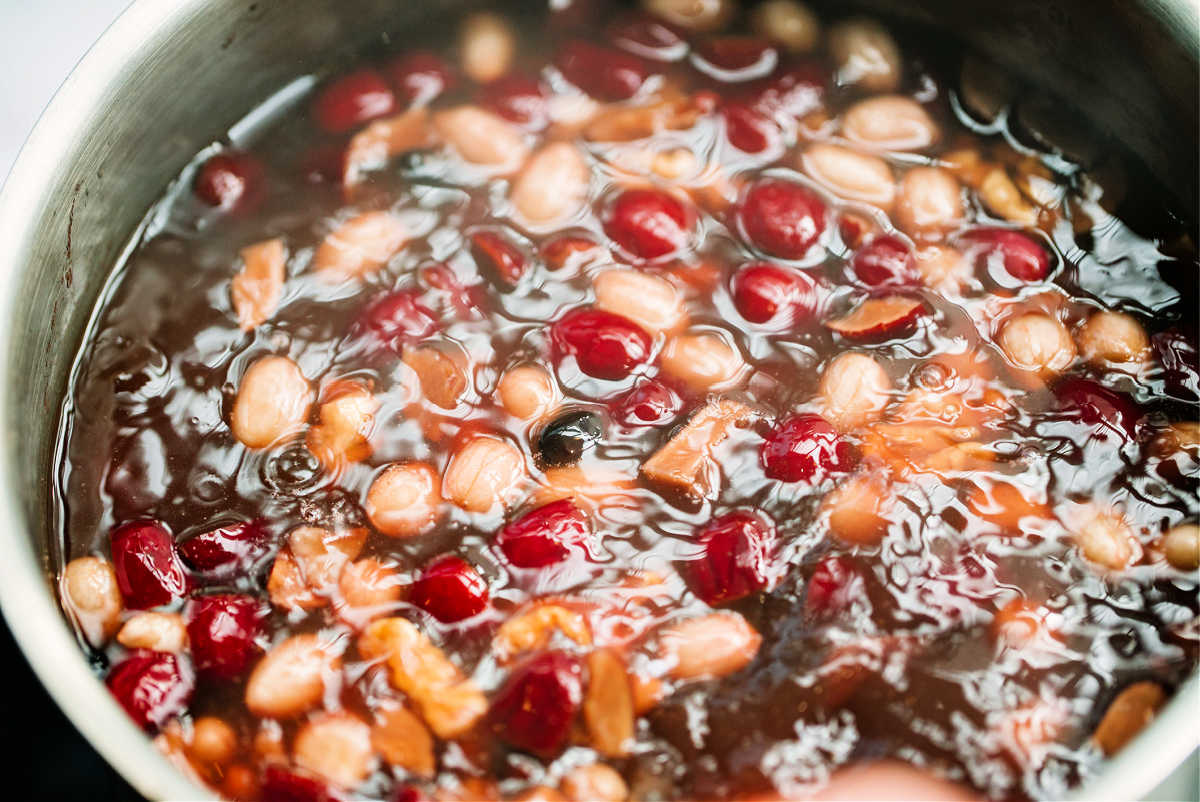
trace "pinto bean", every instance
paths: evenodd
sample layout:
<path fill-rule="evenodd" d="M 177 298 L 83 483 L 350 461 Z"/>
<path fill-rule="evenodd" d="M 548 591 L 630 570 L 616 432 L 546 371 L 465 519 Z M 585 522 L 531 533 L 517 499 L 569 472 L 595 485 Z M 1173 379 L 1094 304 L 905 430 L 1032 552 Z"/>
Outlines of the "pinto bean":
<path fill-rule="evenodd" d="M 1129 685 L 1119 693 L 1109 706 L 1092 736 L 1093 742 L 1109 757 L 1121 750 L 1147 726 L 1166 702 L 1166 694 L 1160 685 L 1150 681 L 1141 681 Z"/>
<path fill-rule="evenodd" d="M 1161 547 L 1166 558 L 1170 565 L 1182 571 L 1195 571 L 1200 565 L 1200 527 L 1195 524 L 1185 524 L 1174 527 L 1163 536 Z"/>
<path fill-rule="evenodd" d="M 277 308 L 281 297 L 285 278 L 286 249 L 281 238 L 276 238 L 248 246 L 240 251 L 244 267 L 232 281 L 231 292 L 232 302 L 242 330 L 248 331 L 269 320 Z"/>
<path fill-rule="evenodd" d="M 782 45 L 790 51 L 801 53 L 812 51 L 819 42 L 821 30 L 818 18 L 810 8 L 794 0 L 767 0 L 755 8 L 752 14 L 752 25 L 759 34 Z"/>
<path fill-rule="evenodd" d="M 476 83 L 489 83 L 501 77 L 510 70 L 516 50 L 516 34 L 511 24 L 502 15 L 486 12 L 477 12 L 468 16 L 462 24 L 459 42 L 460 59 L 463 73 Z"/>
<path fill-rule="evenodd" d="M 422 462 L 392 463 L 374 479 L 367 493 L 364 508 L 373 526 L 383 534 L 393 537 L 410 537 L 426 531 L 436 520 L 442 500 L 440 479 L 432 467 Z"/>
<path fill-rule="evenodd" d="M 855 144 L 864 148 L 893 151 L 912 151 L 924 149 L 935 143 L 939 137 L 939 128 L 922 106 L 910 97 L 899 95 L 882 95 L 857 102 L 844 113 L 842 120 L 842 132 L 846 138 Z"/>
<path fill-rule="evenodd" d="M 72 559 L 66 566 L 60 580 L 61 593 L 64 604 L 90 644 L 97 647 L 102 645 L 120 628 L 120 615 L 123 609 L 123 600 L 119 590 L 115 573 L 111 563 L 100 557 L 89 556 Z"/>
<path fill-rule="evenodd" d="M 435 742 L 428 729 L 420 719 L 406 708 L 395 706 L 378 711 L 371 735 L 372 745 L 389 765 L 424 778 L 432 777 L 436 770 Z"/>
<path fill-rule="evenodd" d="M 899 48 L 890 34 L 878 22 L 862 19 L 852 19 L 833 26 L 828 35 L 828 47 L 836 66 L 838 82 L 843 85 L 856 85 L 870 91 L 883 92 L 894 91 L 899 85 L 902 73 L 902 64 Z"/>
<path fill-rule="evenodd" d="M 371 450 L 369 439 L 374 422 L 374 416 L 380 404 L 368 388 L 357 381 L 336 381 L 327 390 L 318 412 L 319 422 L 310 428 L 306 436 L 306 446 L 328 470 L 348 462 L 358 462 L 370 456 Z"/>
<path fill-rule="evenodd" d="M 672 330 L 678 326 L 686 316 L 682 295 L 671 282 L 661 277 L 630 268 L 612 268 L 601 273 L 593 280 L 597 307 L 622 316 L 634 322 L 651 334 Z"/>
<path fill-rule="evenodd" d="M 1086 508 L 1075 515 L 1072 528 L 1076 544 L 1085 558 L 1091 563 L 1101 568 L 1116 571 L 1124 570 L 1140 560 L 1143 554 L 1142 547 L 1121 514 L 1113 510 Z"/>
<path fill-rule="evenodd" d="M 660 638 L 660 653 L 670 664 L 669 673 L 674 679 L 686 680 L 722 677 L 740 670 L 755 658 L 761 643 L 762 637 L 741 615 L 731 612 L 717 612 L 673 625 L 663 632 Z"/>
<path fill-rule="evenodd" d="M 1080 354 L 1089 362 L 1098 367 L 1105 367 L 1111 363 L 1131 363 L 1145 358 L 1149 351 L 1149 339 L 1143 326 L 1132 316 L 1115 311 L 1101 310 L 1092 314 L 1077 332 L 1076 339 Z"/>
<path fill-rule="evenodd" d="M 540 365 L 520 365 L 507 370 L 501 377 L 497 386 L 497 393 L 504 409 L 511 415 L 522 420 L 534 420 L 544 415 L 552 409 L 557 399 L 557 388 L 551 375 Z"/>
<path fill-rule="evenodd" d="M 1044 372 L 1058 372 L 1066 368 L 1075 360 L 1076 354 L 1075 346 L 1067 329 L 1058 319 L 1042 312 L 1029 312 L 1013 318 L 1006 323 L 1000 333 L 999 344 L 1009 360 L 1017 367 L 1025 370 Z"/>
<path fill-rule="evenodd" d="M 600 763 L 574 768 L 563 777 L 561 789 L 568 799 L 574 802 L 622 802 L 629 798 L 629 790 L 621 775 L 614 769 L 609 766 Z"/>
<path fill-rule="evenodd" d="M 290 637 L 273 647 L 259 662 L 250 674 L 245 690 L 245 703 L 250 712 L 258 716 L 270 718 L 291 718 L 315 707 L 321 702 L 328 681 L 340 671 L 340 657 L 334 653 L 330 645 L 314 634 L 302 634 Z"/>
<path fill-rule="evenodd" d="M 682 334 L 672 337 L 665 346 L 660 360 L 663 371 L 687 384 L 692 390 L 699 392 L 715 391 L 732 388 L 746 371 L 746 364 L 741 354 L 723 333 L 704 332 L 696 334 Z"/>
<path fill-rule="evenodd" d="M 524 135 L 515 125 L 492 113 L 473 106 L 463 106 L 434 113 L 433 125 L 445 141 L 452 145 L 459 155 L 468 162 L 489 166 L 515 169 L 526 157 L 528 149 Z"/>
<path fill-rule="evenodd" d="M 233 759 L 236 754 L 238 745 L 238 736 L 231 726 L 222 718 L 215 716 L 203 716 L 193 722 L 190 753 L 198 762 L 210 764 L 223 764 Z"/>
<path fill-rule="evenodd" d="M 117 641 L 128 649 L 144 649 L 163 652 L 182 652 L 187 648 L 188 640 L 186 626 L 181 616 L 174 613 L 148 612 L 140 612 L 125 622 L 117 636 Z"/>
<path fill-rule="evenodd" d="M 590 169 L 580 149 L 572 143 L 556 142 L 547 145 L 534 154 L 518 174 L 513 183 L 510 198 L 518 213 L 528 221 L 535 224 L 543 224 L 571 217 L 580 209 L 586 200 L 590 177 Z"/>
<path fill-rule="evenodd" d="M 939 235 L 962 219 L 965 209 L 960 184 L 948 170 L 935 167 L 916 167 L 907 171 L 901 180 L 896 200 L 896 219 L 902 229 L 915 236 L 935 236 Z"/>
<path fill-rule="evenodd" d="M 642 0 L 643 7 L 650 13 L 672 24 L 693 32 L 702 33 L 712 32 L 723 29 L 737 9 L 731 0 Z"/>
<path fill-rule="evenodd" d="M 370 774 L 374 760 L 370 727 L 356 716 L 344 712 L 319 714 L 302 725 L 295 736 L 293 751 L 296 765 L 342 787 L 355 788 Z"/>
<path fill-rule="evenodd" d="M 891 492 L 885 477 L 876 473 L 855 475 L 841 484 L 824 499 L 822 506 L 827 514 L 831 533 L 840 540 L 852 545 L 871 546 L 878 544 L 888 530 L 888 514 L 892 501 Z"/>
<path fill-rule="evenodd" d="M 470 440 L 451 457 L 443 478 L 443 490 L 447 499 L 466 511 L 482 513 L 507 504 L 525 473 L 524 459 L 520 451 L 509 441 L 490 435 L 479 435 Z"/>
<path fill-rule="evenodd" d="M 886 210 L 890 208 L 895 197 L 896 183 L 890 167 L 883 159 L 836 145 L 820 143 L 810 146 L 803 154 L 801 160 L 802 169 L 837 195 L 847 199 L 867 202 Z"/>
<path fill-rule="evenodd" d="M 593 748 L 602 755 L 613 758 L 625 757 L 630 753 L 635 735 L 635 716 L 633 692 L 624 661 L 614 650 L 600 649 L 589 655 L 587 661 L 589 680 L 583 706 L 583 716 L 590 734 Z"/>
<path fill-rule="evenodd" d="M 312 402 L 311 388 L 297 365 L 289 358 L 281 356 L 266 356 L 258 359 L 251 365 L 242 378 L 230 418 L 230 428 L 236 439 L 249 448 L 256 449 L 268 447 L 299 432 L 307 419 Z"/>
<path fill-rule="evenodd" d="M 857 353 L 846 353 L 839 356 L 827 365 L 822 375 L 819 387 L 824 417 L 837 428 L 843 430 L 854 429 L 880 417 L 889 400 L 892 387 L 891 381 L 880 365 L 870 356 Z"/>
<path fill-rule="evenodd" d="M 408 229 L 397 215 L 386 211 L 371 211 L 360 214 L 345 221 L 326 236 L 315 252 L 313 259 L 313 268 L 320 275 L 330 280 L 345 280 L 356 279 L 379 270 L 405 245 L 409 238 Z"/>

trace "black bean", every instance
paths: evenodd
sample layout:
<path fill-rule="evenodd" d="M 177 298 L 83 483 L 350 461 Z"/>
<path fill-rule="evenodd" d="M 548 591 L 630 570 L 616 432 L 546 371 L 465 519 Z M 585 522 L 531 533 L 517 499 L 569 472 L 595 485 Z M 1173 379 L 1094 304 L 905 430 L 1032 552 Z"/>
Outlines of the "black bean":
<path fill-rule="evenodd" d="M 539 463 L 548 467 L 572 465 L 578 462 L 586 451 L 597 443 L 603 435 L 602 420 L 595 412 L 575 410 L 560 414 L 543 428 L 537 440 L 537 455 Z"/>

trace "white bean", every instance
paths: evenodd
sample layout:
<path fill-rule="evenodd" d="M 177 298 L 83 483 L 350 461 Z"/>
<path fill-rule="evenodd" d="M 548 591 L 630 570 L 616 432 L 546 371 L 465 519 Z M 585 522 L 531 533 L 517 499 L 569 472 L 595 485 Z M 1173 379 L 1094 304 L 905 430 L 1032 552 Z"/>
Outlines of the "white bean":
<path fill-rule="evenodd" d="M 896 206 L 896 219 L 901 228 L 913 235 L 936 235 L 953 226 L 962 219 L 965 208 L 960 184 L 949 171 L 935 167 L 916 167 L 907 171 L 900 182 Z"/>
<path fill-rule="evenodd" d="M 265 448 L 296 434 L 304 427 L 312 402 L 311 388 L 297 364 L 285 356 L 265 356 L 254 362 L 242 378 L 230 418 L 231 431 L 237 440 L 252 449 Z"/>
<path fill-rule="evenodd" d="M 854 19 L 834 25 L 828 36 L 828 47 L 836 65 L 838 82 L 843 85 L 857 85 L 871 91 L 886 92 L 893 91 L 899 86 L 902 69 L 900 52 L 895 40 L 884 28 L 874 21 L 862 19 Z"/>
<path fill-rule="evenodd" d="M 926 148 L 939 139 L 939 128 L 922 106 L 910 97 L 899 95 L 882 95 L 857 102 L 844 113 L 842 120 L 842 132 L 851 142 L 867 148 L 894 151 L 911 151 Z"/>
<path fill-rule="evenodd" d="M 442 500 L 439 477 L 430 465 L 420 462 L 390 464 L 372 483 L 367 493 L 364 506 L 372 525 L 382 533 L 392 537 L 408 537 L 420 534 L 428 529 L 436 520 Z"/>

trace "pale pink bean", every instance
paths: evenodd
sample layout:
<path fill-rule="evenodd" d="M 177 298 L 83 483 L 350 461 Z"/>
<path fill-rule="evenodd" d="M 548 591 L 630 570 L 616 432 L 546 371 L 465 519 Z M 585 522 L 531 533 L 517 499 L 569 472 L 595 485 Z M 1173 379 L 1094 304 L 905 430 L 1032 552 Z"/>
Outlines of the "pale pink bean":
<path fill-rule="evenodd" d="M 837 195 L 847 199 L 867 202 L 886 210 L 892 206 L 896 190 L 896 183 L 891 169 L 885 161 L 879 157 L 860 153 L 851 149 L 831 144 L 815 144 L 804 152 L 801 159 L 802 169 Z"/>
<path fill-rule="evenodd" d="M 745 373 L 746 365 L 742 355 L 723 333 L 706 332 L 697 334 L 682 334 L 672 337 L 667 343 L 661 356 L 662 370 L 669 375 L 682 381 L 695 391 L 702 392 L 727 389 L 735 385 L 741 376 Z"/>
<path fill-rule="evenodd" d="M 123 602 L 112 565 L 105 559 L 93 556 L 72 559 L 64 569 L 60 582 L 64 606 L 73 618 L 90 644 L 101 647 L 119 628 Z"/>
<path fill-rule="evenodd" d="M 282 239 L 276 238 L 244 247 L 240 253 L 243 264 L 242 270 L 232 279 L 231 290 L 232 302 L 242 330 L 248 331 L 269 320 L 277 308 L 281 297 L 285 278 L 286 251 Z"/>
<path fill-rule="evenodd" d="M 633 269 L 617 268 L 607 270 L 597 275 L 594 281 L 596 305 L 600 308 L 625 317 L 652 334 L 674 329 L 683 321 L 685 314 L 682 295 L 671 282 L 661 277 Z"/>
<path fill-rule="evenodd" d="M 351 713 L 320 713 L 305 723 L 296 734 L 293 746 L 294 758 L 296 765 L 344 788 L 352 789 L 361 783 L 372 771 L 375 758 L 369 725 Z"/>
<path fill-rule="evenodd" d="M 1145 358 L 1149 351 L 1149 340 L 1144 327 L 1134 318 L 1124 313 L 1103 310 L 1093 313 L 1081 327 L 1075 337 L 1079 350 L 1084 359 L 1099 367 L 1104 367 L 1110 363 L 1131 363 Z"/>
<path fill-rule="evenodd" d="M 795 0 L 767 0 L 755 8 L 752 14 L 752 25 L 758 33 L 794 52 L 808 52 L 814 49 L 819 41 L 821 32 L 819 19 L 811 9 Z"/>
<path fill-rule="evenodd" d="M 140 612 L 125 622 L 117 636 L 117 641 L 128 649 L 146 649 L 154 651 L 179 653 L 187 648 L 188 640 L 186 626 L 181 616 L 174 613 L 148 612 Z"/>
<path fill-rule="evenodd" d="M 497 393 L 504 409 L 511 415 L 522 420 L 533 420 L 547 413 L 555 405 L 557 397 L 557 389 L 553 379 L 543 367 L 536 365 L 520 365 L 507 370 L 501 377 L 497 386 Z"/>
<path fill-rule="evenodd" d="M 367 493 L 364 506 L 372 525 L 383 534 L 393 537 L 411 537 L 426 531 L 436 520 L 442 500 L 440 480 L 433 468 L 422 461 L 390 464 L 372 483 Z"/>
<path fill-rule="evenodd" d="M 463 509 L 471 512 L 484 513 L 508 503 L 525 473 L 524 459 L 520 451 L 510 442 L 491 435 L 479 435 L 468 442 L 452 456 L 444 474 L 443 490 L 447 499 Z"/>
<path fill-rule="evenodd" d="M 902 70 L 900 51 L 894 39 L 884 28 L 874 21 L 862 19 L 853 19 L 835 25 L 829 32 L 828 47 L 836 66 L 838 82 L 843 85 L 856 85 L 870 91 L 883 92 L 893 91 L 899 86 Z"/>
<path fill-rule="evenodd" d="M 335 677 L 340 670 L 340 657 L 333 652 L 331 645 L 313 633 L 293 636 L 273 647 L 254 668 L 247 682 L 245 690 L 245 703 L 248 710 L 255 715 L 268 718 L 290 718 L 301 714 L 319 705 L 325 693 L 327 681 Z"/>
<path fill-rule="evenodd" d="M 903 95 L 882 95 L 857 102 L 844 113 L 842 120 L 842 134 L 855 144 L 866 148 L 893 151 L 908 151 L 924 149 L 939 140 L 939 128 L 921 105 L 911 98 Z"/>
<path fill-rule="evenodd" d="M 1075 346 L 1067 329 L 1058 319 L 1042 312 L 1029 312 L 1013 318 L 1005 324 L 1000 334 L 999 343 L 1011 363 L 1023 370 L 1057 372 L 1068 367 L 1076 357 Z"/>
<path fill-rule="evenodd" d="M 515 125 L 492 113 L 473 106 L 463 106 L 436 113 L 433 118 L 434 126 L 445 140 L 450 143 L 462 158 L 473 163 L 495 167 L 516 168 L 524 159 L 528 151 L 524 135 Z"/>
<path fill-rule="evenodd" d="M 617 771 L 609 766 L 598 763 L 573 769 L 562 778 L 561 789 L 564 795 L 573 802 L 622 802 L 629 798 L 629 789 L 622 777 Z"/>
<path fill-rule="evenodd" d="M 720 612 L 684 621 L 669 628 L 661 634 L 660 653 L 670 664 L 669 673 L 673 678 L 685 680 L 722 677 L 742 669 L 755 657 L 761 644 L 761 636 L 741 615 L 731 612 Z"/>
<path fill-rule="evenodd" d="M 896 204 L 896 220 L 902 229 L 915 236 L 936 236 L 958 223 L 962 218 L 965 210 L 961 185 L 949 171 L 934 167 L 917 167 L 909 170 L 901 179 Z"/>
<path fill-rule="evenodd" d="M 343 222 L 328 235 L 317 248 L 313 258 L 313 268 L 322 276 L 331 280 L 355 279 L 379 270 L 405 245 L 409 238 L 408 229 L 397 215 L 386 211 L 372 211 L 360 214 Z"/>
<path fill-rule="evenodd" d="M 502 15 L 486 12 L 478 12 L 467 16 L 462 25 L 459 42 L 459 53 L 463 73 L 476 83 L 487 83 L 502 77 L 511 68 L 516 48 L 516 35 L 511 24 Z"/>
<path fill-rule="evenodd" d="M 577 146 L 566 142 L 556 142 L 546 146 L 532 156 L 513 181 L 511 200 L 519 214 L 531 223 L 542 224 L 562 220 L 575 214 L 586 201 L 590 175 L 588 164 Z"/>
<path fill-rule="evenodd" d="M 1086 510 L 1076 514 L 1073 529 L 1076 544 L 1085 558 L 1091 563 L 1102 568 L 1117 571 L 1123 570 L 1140 560 L 1144 550 L 1121 515 L 1113 510 Z"/>
<path fill-rule="evenodd" d="M 267 356 L 259 359 L 251 365 L 242 378 L 230 418 L 230 427 L 235 438 L 250 449 L 265 448 L 299 433 L 305 424 L 312 402 L 312 393 L 308 382 L 295 362 L 284 356 Z"/>
<path fill-rule="evenodd" d="M 684 29 L 702 33 L 717 31 L 726 25 L 736 10 L 734 0 L 642 0 L 642 5 L 648 12 Z"/>
<path fill-rule="evenodd" d="M 853 429 L 878 418 L 889 401 L 892 384 L 885 371 L 872 357 L 857 353 L 846 353 L 839 356 L 827 365 L 822 375 L 819 388 L 823 408 L 822 413 L 830 423 L 841 430 Z"/>

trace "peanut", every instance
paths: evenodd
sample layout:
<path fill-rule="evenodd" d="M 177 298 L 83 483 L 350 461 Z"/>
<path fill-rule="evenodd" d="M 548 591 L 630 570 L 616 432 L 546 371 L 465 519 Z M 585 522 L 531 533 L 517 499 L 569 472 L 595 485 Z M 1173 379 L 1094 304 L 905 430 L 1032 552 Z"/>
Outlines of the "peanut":
<path fill-rule="evenodd" d="M 539 225 L 563 220 L 572 216 L 580 209 L 586 200 L 591 173 L 588 164 L 577 146 L 566 142 L 555 142 L 546 146 L 533 155 L 514 180 L 511 192 L 511 201 L 519 214 L 531 223 Z"/>
<path fill-rule="evenodd" d="M 409 238 L 409 233 L 403 222 L 394 214 L 384 211 L 371 211 L 360 214 L 345 221 L 326 236 L 315 252 L 313 259 L 313 268 L 321 275 L 331 280 L 345 280 L 354 279 L 378 271 L 405 245 Z"/>
<path fill-rule="evenodd" d="M 64 605 L 82 631 L 88 642 L 97 647 L 103 645 L 119 628 L 123 602 L 111 563 L 101 557 L 87 556 L 71 560 L 64 569 L 60 580 L 61 592 Z"/>
<path fill-rule="evenodd" d="M 267 321 L 274 313 L 279 303 L 285 278 L 286 249 L 281 239 L 275 238 L 245 247 L 240 252 L 243 263 L 242 271 L 232 280 L 231 293 L 232 300 L 242 331 L 248 331 Z"/>
<path fill-rule="evenodd" d="M 434 126 L 445 140 L 468 162 L 495 167 L 514 168 L 524 160 L 528 150 L 524 135 L 515 125 L 492 113 L 474 106 L 463 106 L 434 113 L 433 121 Z"/>
<path fill-rule="evenodd" d="M 671 282 L 663 278 L 630 268 L 613 268 L 596 275 L 593 286 L 596 294 L 596 306 L 629 319 L 651 334 L 672 330 L 683 321 L 685 314 L 682 295 Z"/>
<path fill-rule="evenodd" d="M 186 626 L 181 616 L 173 613 L 147 612 L 140 612 L 125 622 L 117 636 L 117 641 L 128 649 L 146 649 L 165 652 L 182 652 L 187 648 L 188 640 Z"/>
<path fill-rule="evenodd" d="M 498 506 L 505 506 L 525 474 L 524 458 L 519 450 L 508 441 L 492 435 L 478 435 L 469 441 L 452 456 L 444 474 L 443 490 L 447 498 L 456 505 L 470 512 L 485 513 Z"/>
<path fill-rule="evenodd" d="M 741 615 L 731 612 L 720 612 L 684 621 L 670 627 L 662 633 L 660 640 L 660 654 L 671 663 L 670 674 L 674 679 L 687 680 L 720 677 L 739 671 L 753 660 L 761 644 L 761 636 Z"/>
<path fill-rule="evenodd" d="M 251 673 L 245 688 L 245 705 L 254 715 L 270 718 L 290 718 L 301 714 L 320 704 L 328 683 L 340 670 L 340 657 L 332 651 L 332 646 L 313 633 L 293 636 L 276 645 L 260 660 Z"/>
<path fill-rule="evenodd" d="M 293 751 L 296 765 L 342 787 L 353 788 L 362 782 L 371 771 L 374 758 L 369 725 L 350 713 L 321 713 L 303 724 L 295 736 Z"/>
<path fill-rule="evenodd" d="M 230 426 L 234 437 L 250 449 L 265 448 L 294 435 L 302 429 L 307 418 L 312 401 L 309 384 L 294 361 L 284 356 L 266 356 L 260 358 L 251 365 L 242 378 L 230 418 Z"/>
<path fill-rule="evenodd" d="M 422 461 L 390 464 L 375 478 L 367 492 L 364 508 L 373 526 L 383 534 L 393 537 L 411 537 L 426 531 L 436 520 L 442 500 L 440 480 L 433 468 Z"/>

